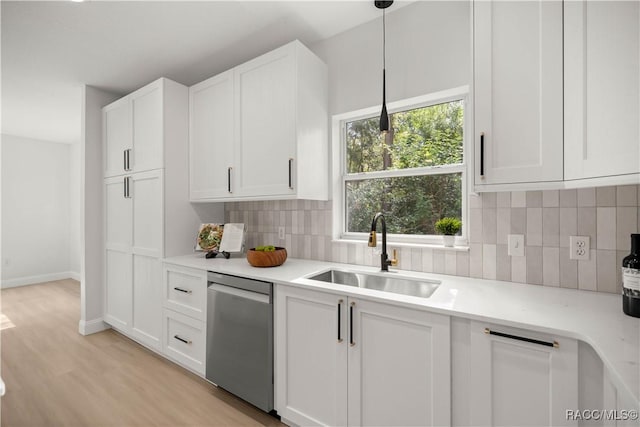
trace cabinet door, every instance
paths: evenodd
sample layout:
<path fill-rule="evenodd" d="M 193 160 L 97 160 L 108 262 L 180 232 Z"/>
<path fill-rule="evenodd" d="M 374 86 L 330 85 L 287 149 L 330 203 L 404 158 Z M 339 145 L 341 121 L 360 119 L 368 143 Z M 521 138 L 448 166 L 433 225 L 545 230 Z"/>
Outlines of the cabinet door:
<path fill-rule="evenodd" d="M 190 116 L 190 199 L 194 201 L 233 196 L 234 186 L 234 151 L 235 147 L 234 134 L 234 101 L 233 70 L 230 70 L 189 88 Z"/>
<path fill-rule="evenodd" d="M 578 408 L 578 365 L 577 342 L 571 339 L 551 337 L 538 333 L 476 322 L 471 322 L 470 356 L 470 425 L 514 426 L 529 425 L 542 426 L 575 425 L 574 421 L 566 421 L 566 410 Z M 556 342 L 560 345 L 556 348 L 539 343 L 526 342 L 512 337 L 533 339 L 548 343 Z M 488 334 L 488 331 L 510 334 L 512 338 Z"/>
<path fill-rule="evenodd" d="M 162 326 L 162 292 L 161 263 L 160 258 L 134 254 L 132 260 L 133 269 L 132 274 L 133 281 L 131 334 L 133 338 L 150 347 L 159 350 L 161 346 Z"/>
<path fill-rule="evenodd" d="M 347 336 L 346 297 L 302 289 L 277 286 L 275 306 L 276 342 L 276 376 L 275 387 L 277 411 L 284 419 L 299 425 L 319 425 L 342 426 L 347 425 Z"/>
<path fill-rule="evenodd" d="M 294 188 L 293 164 L 295 153 L 296 136 L 295 71 L 295 45 L 290 44 L 266 54 L 235 68 L 237 99 L 236 111 L 238 144 L 236 157 L 237 169 L 234 175 L 237 182 L 234 186 L 236 195 L 243 196 L 262 196 L 295 194 L 289 184 Z"/>
<path fill-rule="evenodd" d="M 131 327 L 132 309 L 132 256 L 130 252 L 107 248 L 105 258 L 105 315 L 104 320 L 111 325 L 125 332 L 129 331 Z"/>
<path fill-rule="evenodd" d="M 349 298 L 353 333 L 348 337 L 350 344 L 348 367 L 349 374 L 348 391 L 349 425 L 416 426 L 450 425 L 450 346 L 449 317 L 442 315 L 384 304 Z"/>
<path fill-rule="evenodd" d="M 571 1 L 564 4 L 565 25 L 565 179 L 576 179 L 640 173 L 640 46 L 640 3 L 636 1 Z"/>
<path fill-rule="evenodd" d="M 550 181 L 563 180 L 563 115 L 562 68 L 563 64 L 562 39 L 563 35 L 562 4 L 560 0 L 540 0 L 527 2 L 511 1 L 474 1 L 474 47 L 475 151 L 476 185 Z"/>
<path fill-rule="evenodd" d="M 105 321 L 113 326 L 125 331 L 129 330 L 131 323 L 131 302 L 132 282 L 131 273 L 132 269 L 131 238 L 132 229 L 131 212 L 131 199 L 125 197 L 127 177 L 106 178 L 104 195 L 105 205 Z"/>
<path fill-rule="evenodd" d="M 160 258 L 162 257 L 164 223 L 163 214 L 163 175 L 161 170 L 141 173 L 131 175 L 130 180 L 129 196 L 132 203 L 132 252 L 136 254 Z"/>
<path fill-rule="evenodd" d="M 127 197 L 127 188 L 129 177 L 113 177 L 105 180 L 104 194 L 105 212 L 105 244 L 107 248 L 117 249 L 123 251 L 130 250 L 132 239 L 132 223 L 131 216 L 132 208 L 131 199 Z"/>
<path fill-rule="evenodd" d="M 131 333 L 134 338 L 153 348 L 159 349 L 161 344 L 162 326 L 162 268 L 160 260 L 163 255 L 163 177 L 161 169 L 149 172 L 139 173 L 131 175 L 130 196 L 132 203 L 132 248 L 133 258 L 132 327 Z"/>
<path fill-rule="evenodd" d="M 128 99 L 124 98 L 113 103 L 103 109 L 103 140 L 105 145 L 104 150 L 104 176 L 108 177 L 125 174 L 125 150 L 131 148 L 132 141 L 131 122 L 131 106 Z"/>
<path fill-rule="evenodd" d="M 133 172 L 139 172 L 156 169 L 163 167 L 163 80 L 158 80 L 131 94 L 132 122 L 132 151 L 130 157 L 130 167 Z"/>

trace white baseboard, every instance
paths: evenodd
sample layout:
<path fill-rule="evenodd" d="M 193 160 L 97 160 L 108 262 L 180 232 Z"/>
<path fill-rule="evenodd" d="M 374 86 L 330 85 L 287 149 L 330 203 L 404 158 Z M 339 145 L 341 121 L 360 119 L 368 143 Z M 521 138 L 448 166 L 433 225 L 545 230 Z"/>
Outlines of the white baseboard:
<path fill-rule="evenodd" d="M 102 318 L 94 319 L 89 321 L 79 320 L 79 333 L 82 335 L 88 335 L 100 332 L 112 328 L 102 320 Z"/>
<path fill-rule="evenodd" d="M 62 272 L 40 275 L 23 277 L 11 279 L 3 280 L 1 281 L 0 288 L 4 289 L 9 288 L 27 285 L 40 283 L 64 279 L 73 278 L 77 274 L 78 279 L 79 281 L 79 275 L 78 273 L 66 271 L 68 272 Z"/>
<path fill-rule="evenodd" d="M 80 282 L 81 281 L 81 277 L 79 272 L 71 271 L 69 273 L 71 279 L 73 279 Z"/>

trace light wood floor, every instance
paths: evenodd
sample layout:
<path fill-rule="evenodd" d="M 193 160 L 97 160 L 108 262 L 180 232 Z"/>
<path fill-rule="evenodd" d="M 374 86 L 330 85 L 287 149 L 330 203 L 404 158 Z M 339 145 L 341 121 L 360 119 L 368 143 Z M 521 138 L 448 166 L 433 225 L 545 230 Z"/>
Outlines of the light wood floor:
<path fill-rule="evenodd" d="M 282 425 L 274 418 L 255 408 L 111 330 L 84 337 L 78 333 L 80 283 L 73 280 L 62 280 L 43 284 L 0 290 L 2 312 L 15 326 L 1 330 L 1 374 L 8 390 L 1 400 L 1 427 L 26 426 L 241 426 L 247 425 L 270 426 Z M 8 324 L 6 319 L 1 323 L 5 328 Z"/>

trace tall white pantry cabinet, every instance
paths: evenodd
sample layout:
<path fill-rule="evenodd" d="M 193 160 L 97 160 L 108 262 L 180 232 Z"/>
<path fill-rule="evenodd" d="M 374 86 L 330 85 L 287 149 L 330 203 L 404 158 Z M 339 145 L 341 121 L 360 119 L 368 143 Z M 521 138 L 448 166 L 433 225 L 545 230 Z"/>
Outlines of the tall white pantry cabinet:
<path fill-rule="evenodd" d="M 104 321 L 132 338 L 153 349 L 160 351 L 162 332 L 162 257 L 188 253 L 193 249 L 193 237 L 200 220 L 188 202 L 188 88 L 165 78 L 161 78 L 103 108 L 104 182 L 105 292 Z"/>

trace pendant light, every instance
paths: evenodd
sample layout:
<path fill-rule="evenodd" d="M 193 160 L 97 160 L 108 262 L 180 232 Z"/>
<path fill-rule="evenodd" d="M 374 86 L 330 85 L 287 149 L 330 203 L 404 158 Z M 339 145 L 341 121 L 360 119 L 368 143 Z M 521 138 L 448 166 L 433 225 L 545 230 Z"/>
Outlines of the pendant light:
<path fill-rule="evenodd" d="M 389 119 L 386 106 L 386 33 L 385 10 L 387 8 L 393 4 L 393 1 L 374 1 L 375 6 L 383 11 L 383 87 L 382 108 L 380 118 L 380 132 L 385 135 L 389 130 Z"/>

